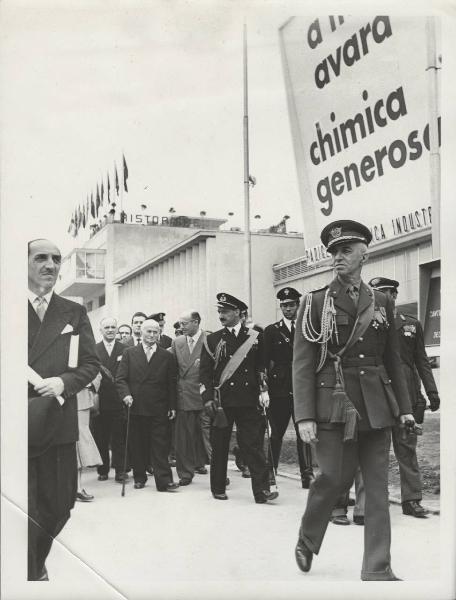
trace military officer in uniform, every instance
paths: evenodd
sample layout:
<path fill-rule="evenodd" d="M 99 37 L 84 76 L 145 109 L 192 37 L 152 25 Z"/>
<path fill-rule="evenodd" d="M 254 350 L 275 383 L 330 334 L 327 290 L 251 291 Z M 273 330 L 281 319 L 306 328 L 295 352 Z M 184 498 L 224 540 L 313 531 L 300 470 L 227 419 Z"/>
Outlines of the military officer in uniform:
<path fill-rule="evenodd" d="M 166 313 L 162 312 L 158 312 L 151 315 L 147 318 L 154 320 L 159 323 L 160 327 L 160 335 L 159 346 L 163 348 L 163 349 L 167 349 L 171 347 L 172 343 L 172 339 L 170 337 L 163 333 L 164 328 L 165 324 L 165 319 Z"/>
<path fill-rule="evenodd" d="M 301 295 L 297 290 L 291 287 L 287 287 L 280 290 L 277 294 L 283 316 L 279 321 L 266 327 L 264 334 L 264 344 L 265 362 L 267 370 L 270 403 L 268 412 L 271 425 L 271 446 L 275 471 L 278 467 L 283 437 L 291 417 L 295 426 L 297 438 L 296 443 L 302 484 L 302 488 L 308 488 L 313 478 L 312 457 L 310 444 L 304 444 L 300 438 L 298 429 L 295 423 L 293 407 L 292 372 L 293 348 L 296 318 Z"/>
<path fill-rule="evenodd" d="M 368 228 L 354 221 L 342 220 L 326 225 L 321 234 L 322 243 L 332 255 L 335 277 L 329 285 L 306 295 L 297 317 L 293 363 L 293 384 L 295 417 L 303 442 L 315 444 L 320 473 L 310 488 L 305 512 L 302 519 L 295 555 L 299 568 L 305 572 L 310 570 L 314 553 L 318 554 L 334 506 L 340 494 L 351 484 L 359 463 L 362 472 L 366 493 L 364 541 L 364 552 L 361 580 L 397 580 L 390 566 L 390 551 L 391 533 L 388 494 L 388 471 L 391 428 L 399 418 L 404 427 L 415 425 L 400 362 L 399 346 L 391 302 L 385 295 L 370 288 L 361 280 L 361 269 L 367 258 L 367 248 L 373 236 Z"/>
<path fill-rule="evenodd" d="M 241 310 L 248 310 L 244 302 L 227 293 L 218 293 L 217 298 L 219 318 L 223 326 L 220 330 L 208 335 L 202 349 L 200 361 L 200 391 L 207 413 L 213 413 L 215 418 L 211 428 L 211 441 L 212 449 L 210 479 L 212 495 L 215 499 L 225 500 L 229 497 L 225 494 L 228 453 L 233 424 L 236 423 L 239 445 L 251 474 L 252 489 L 256 503 L 264 503 L 277 497 L 278 493 L 269 491 L 269 476 L 263 446 L 265 423 L 259 407 L 260 385 L 264 390 L 264 365 L 262 347 L 262 334 L 243 325 L 241 321 Z M 225 426 L 218 426 L 217 419 L 221 406 L 226 418 Z"/>
<path fill-rule="evenodd" d="M 396 280 L 380 277 L 375 277 L 369 283 L 373 289 L 383 292 L 391 301 L 394 307 L 394 324 L 399 336 L 401 360 L 406 383 L 412 405 L 412 409 L 418 421 L 423 422 L 416 415 L 417 405 L 420 399 L 420 382 L 416 376 L 416 370 L 422 382 L 430 403 L 430 411 L 437 411 L 440 405 L 440 399 L 429 361 L 425 350 L 423 330 L 421 324 L 416 318 L 398 311 L 395 307 L 399 284 Z M 417 438 L 416 434 L 404 436 L 401 429 L 395 426 L 392 431 L 393 448 L 399 465 L 401 482 L 401 496 L 403 513 L 419 518 L 425 518 L 428 511 L 420 505 L 422 498 L 422 483 L 416 454 Z"/>

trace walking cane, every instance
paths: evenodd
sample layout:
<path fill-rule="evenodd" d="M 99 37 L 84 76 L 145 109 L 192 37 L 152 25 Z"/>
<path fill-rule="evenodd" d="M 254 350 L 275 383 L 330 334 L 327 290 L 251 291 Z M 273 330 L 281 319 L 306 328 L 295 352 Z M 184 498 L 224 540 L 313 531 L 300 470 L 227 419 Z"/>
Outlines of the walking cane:
<path fill-rule="evenodd" d="M 270 438 L 269 429 L 269 422 L 266 411 L 266 405 L 262 404 L 263 411 L 263 415 L 265 419 L 266 425 L 266 433 L 269 459 L 271 462 L 272 469 L 274 474 L 274 481 L 275 491 L 279 491 L 277 483 L 277 470 L 275 469 L 273 456 Z"/>
<path fill-rule="evenodd" d="M 128 445 L 129 434 L 130 412 L 131 406 L 130 404 L 127 408 L 127 420 L 126 433 L 125 450 L 124 461 L 123 472 L 123 476 L 121 496 L 125 496 L 126 474 L 127 465 Z"/>

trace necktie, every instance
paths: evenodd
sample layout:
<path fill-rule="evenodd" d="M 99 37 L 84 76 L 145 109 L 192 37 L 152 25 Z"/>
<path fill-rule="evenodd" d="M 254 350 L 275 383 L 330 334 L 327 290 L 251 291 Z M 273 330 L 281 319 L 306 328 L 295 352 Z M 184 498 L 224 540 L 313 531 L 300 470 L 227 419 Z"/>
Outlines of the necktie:
<path fill-rule="evenodd" d="M 231 333 L 236 339 L 236 331 L 234 327 L 231 331 Z"/>
<path fill-rule="evenodd" d="M 295 330 L 295 321 L 293 320 L 291 320 L 291 331 L 290 329 L 291 335 L 291 339 L 294 340 Z"/>
<path fill-rule="evenodd" d="M 347 291 L 348 294 L 351 299 L 356 307 L 358 306 L 359 292 L 358 287 L 354 285 L 348 288 Z"/>
<path fill-rule="evenodd" d="M 148 362 L 149 362 L 153 353 L 153 350 L 154 346 L 149 346 L 151 347 L 146 347 L 146 357 Z"/>
<path fill-rule="evenodd" d="M 110 357 L 112 352 L 113 347 L 112 345 L 107 345 L 107 352 Z"/>
<path fill-rule="evenodd" d="M 46 312 L 46 305 L 47 303 L 45 298 L 43 297 L 37 297 L 35 301 L 35 309 L 40 321 L 43 321 L 44 316 Z"/>
<path fill-rule="evenodd" d="M 190 354 L 191 354 L 193 349 L 194 343 L 194 339 L 192 337 L 188 337 L 188 346 Z"/>

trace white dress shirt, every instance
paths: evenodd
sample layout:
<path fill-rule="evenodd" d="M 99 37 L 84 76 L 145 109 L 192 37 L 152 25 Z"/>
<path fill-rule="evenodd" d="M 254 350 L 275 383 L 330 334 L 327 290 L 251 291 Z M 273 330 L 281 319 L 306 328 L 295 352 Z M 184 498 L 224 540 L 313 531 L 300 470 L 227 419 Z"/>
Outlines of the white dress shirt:
<path fill-rule="evenodd" d="M 45 302 L 43 307 L 44 309 L 44 313 L 46 312 L 53 294 L 53 290 L 46 294 L 41 297 L 36 295 L 35 293 L 28 290 L 28 298 L 31 304 L 35 311 L 36 312 L 37 305 L 37 301 L 43 298 Z"/>

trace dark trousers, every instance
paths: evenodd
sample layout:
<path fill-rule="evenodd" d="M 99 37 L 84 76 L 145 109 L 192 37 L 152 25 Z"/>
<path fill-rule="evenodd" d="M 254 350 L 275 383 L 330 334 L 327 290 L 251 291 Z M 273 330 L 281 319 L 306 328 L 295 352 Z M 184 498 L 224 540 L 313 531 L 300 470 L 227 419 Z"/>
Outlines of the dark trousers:
<path fill-rule="evenodd" d="M 265 428 L 264 418 L 256 407 L 239 407 L 224 408 L 228 423 L 228 427 L 220 428 L 212 426 L 211 431 L 211 441 L 212 451 L 210 477 L 211 489 L 212 493 L 224 493 L 226 485 L 227 467 L 228 454 L 233 424 L 236 423 L 238 442 L 246 463 L 250 471 L 253 494 L 257 495 L 264 490 L 269 490 L 269 475 L 263 448 Z"/>
<path fill-rule="evenodd" d="M 54 538 L 58 535 L 70 517 L 70 511 L 73 507 L 75 502 L 77 489 L 77 464 L 75 443 L 52 446 L 40 456 L 28 459 L 28 580 L 33 581 L 37 580 L 41 575 Z"/>
<path fill-rule="evenodd" d="M 401 486 L 401 498 L 402 502 L 414 500 L 420 501 L 422 498 L 422 482 L 416 452 L 417 442 L 417 438 L 416 434 L 408 434 L 405 439 L 401 436 L 404 430 L 394 425 L 392 432 L 393 449 L 399 466 Z"/>
<path fill-rule="evenodd" d="M 277 470 L 280 456 L 283 438 L 288 426 L 291 417 L 295 427 L 297 452 L 300 470 L 301 478 L 306 479 L 313 475 L 312 456 L 311 446 L 304 443 L 300 437 L 298 428 L 295 422 L 293 407 L 293 398 L 290 394 L 289 397 L 271 397 L 268 412 L 271 428 L 271 447 L 275 470 Z"/>
<path fill-rule="evenodd" d="M 205 466 L 206 454 L 203 442 L 201 419 L 202 410 L 178 410 L 176 419 L 175 432 L 176 470 L 180 479 L 192 479 L 196 468 Z"/>
<path fill-rule="evenodd" d="M 340 427 L 331 430 L 318 430 L 319 441 L 316 445 L 317 460 L 320 467 L 320 474 L 313 483 L 309 491 L 306 509 L 301 521 L 300 536 L 314 553 L 318 554 L 332 511 L 339 497 L 352 483 L 358 464 L 361 469 L 366 491 L 364 541 L 364 553 L 361 578 L 389 579 L 391 575 L 390 558 L 391 531 L 390 524 L 388 492 L 388 475 L 389 451 L 391 440 L 391 428 L 358 432 L 358 441 L 343 443 L 343 431 Z"/>
<path fill-rule="evenodd" d="M 93 435 L 102 459 L 103 464 L 97 468 L 98 474 L 104 475 L 108 475 L 111 465 L 115 470 L 116 474 L 120 474 L 123 470 L 125 455 L 125 446 L 126 424 L 125 416 L 123 410 L 117 411 L 108 411 L 100 412 L 93 420 Z M 110 447 L 112 452 L 111 462 L 110 460 L 109 451 Z"/>
<path fill-rule="evenodd" d="M 157 489 L 165 489 L 167 484 L 173 481 L 172 471 L 168 463 L 168 415 L 152 416 L 130 415 L 129 449 L 135 483 L 143 483 L 147 482 L 146 468 L 151 461 L 153 469 L 155 481 Z"/>

